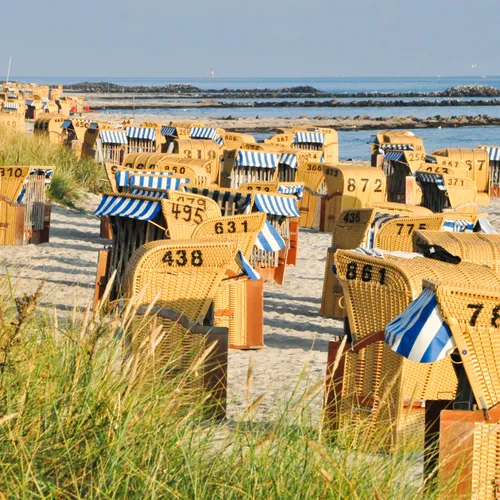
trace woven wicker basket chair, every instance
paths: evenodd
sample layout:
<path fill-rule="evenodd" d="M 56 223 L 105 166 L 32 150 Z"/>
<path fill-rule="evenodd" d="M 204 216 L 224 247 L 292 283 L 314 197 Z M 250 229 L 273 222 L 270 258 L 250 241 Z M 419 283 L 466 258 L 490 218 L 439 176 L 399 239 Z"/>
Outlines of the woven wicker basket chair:
<path fill-rule="evenodd" d="M 235 259 L 237 248 L 236 243 L 231 241 L 206 242 L 208 241 L 151 242 L 144 245 L 135 253 L 127 265 L 124 280 L 125 297 L 136 296 L 139 304 L 149 305 L 156 300 L 156 306 L 180 313 L 186 318 L 199 325 L 203 323 L 211 306 L 216 292 L 225 274 L 227 268 Z M 171 370 L 185 372 L 207 348 L 207 335 L 194 335 L 177 319 L 167 316 L 157 315 L 156 324 L 160 325 L 163 336 L 153 356 L 147 357 L 148 369 L 155 373 L 166 365 Z M 198 374 L 192 374 L 185 386 L 185 390 L 200 391 L 211 389 L 204 386 L 207 377 L 205 372 L 211 367 L 204 361 L 197 370 Z M 142 317 L 136 317 L 136 333 L 132 341 L 132 349 L 138 351 L 140 346 L 147 338 L 150 330 L 141 326 Z M 224 386 L 221 394 L 225 394 L 226 380 L 218 380 Z M 216 391 L 220 398 L 221 391 L 219 386 Z M 225 401 L 219 401 L 221 406 L 225 406 Z"/>
<path fill-rule="evenodd" d="M 420 402 L 427 400 L 449 400 L 455 397 L 457 380 L 450 357 L 435 363 L 423 364 L 412 362 L 395 353 L 382 341 L 370 342 L 372 333 L 384 331 L 386 325 L 404 311 L 409 304 L 419 296 L 422 290 L 422 280 L 429 279 L 439 281 L 452 279 L 471 286 L 500 286 L 500 277 L 489 268 L 467 263 L 455 265 L 420 257 L 412 259 L 389 256 L 382 258 L 370 257 L 353 251 L 341 251 L 335 254 L 337 274 L 344 291 L 352 342 L 358 349 L 346 350 L 341 365 L 333 377 L 339 382 L 330 386 L 328 400 L 331 405 L 331 419 L 335 425 L 343 426 L 350 421 L 365 421 L 369 432 L 382 432 L 384 428 L 391 427 L 391 444 L 396 445 L 406 442 L 411 438 L 423 437 L 425 412 Z M 339 344 L 331 343 L 330 360 L 335 357 Z"/>
<path fill-rule="evenodd" d="M 175 202 L 169 199 L 161 199 L 161 209 L 166 222 L 166 232 L 169 239 L 176 240 L 181 240 L 190 238 L 195 230 L 205 221 L 207 221 L 209 217 L 205 209 L 196 202 L 194 204 L 188 203 Z"/>
<path fill-rule="evenodd" d="M 303 198 L 304 183 L 300 182 L 271 182 L 267 183 L 261 182 L 256 182 L 252 183 L 246 183 L 239 186 L 237 190 L 239 192 L 249 192 L 253 193 L 260 192 L 269 193 L 292 194 L 296 195 L 299 200 Z"/>
<path fill-rule="evenodd" d="M 500 146 L 495 146 L 479 145 L 478 148 L 487 151 L 489 160 L 490 184 L 490 188 L 489 192 L 490 196 L 495 197 L 500 196 Z"/>
<path fill-rule="evenodd" d="M 242 214 L 251 212 L 252 202 L 252 193 L 245 193 L 230 189 L 225 189 L 216 187 L 206 188 L 195 187 L 188 185 L 184 188 L 186 192 L 201 195 L 210 198 L 219 206 L 221 215 L 224 216 L 229 216 Z"/>
<path fill-rule="evenodd" d="M 321 208 L 321 197 L 327 196 L 327 191 L 323 167 L 323 163 L 319 162 L 305 162 L 298 165 L 296 181 L 304 183 L 304 195 L 299 205 L 300 215 L 300 226 L 306 228 L 319 228 Z"/>
<path fill-rule="evenodd" d="M 405 215 L 413 215 L 417 216 L 426 215 L 433 215 L 432 211 L 424 207 L 416 205 L 411 205 L 402 203 L 392 202 L 379 202 L 375 203 L 368 203 L 365 208 L 374 208 L 379 209 L 380 212 L 389 213 L 396 212 Z"/>
<path fill-rule="evenodd" d="M 406 199 L 406 194 L 405 190 L 406 184 L 406 177 L 413 175 L 420 168 L 421 163 L 425 161 L 425 152 L 418 152 L 407 150 L 391 150 L 386 151 L 383 157 L 382 167 L 387 181 L 387 200 L 393 202 L 404 203 Z"/>
<path fill-rule="evenodd" d="M 214 298 L 214 326 L 228 327 L 229 335 L 229 347 L 239 349 L 263 347 L 263 291 L 262 280 L 253 280 L 241 275 L 241 267 L 235 262 L 228 266 L 228 276 L 222 282 Z M 234 239 L 237 243 L 237 247 L 245 259 L 249 260 L 256 238 L 266 223 L 266 215 L 262 213 L 254 213 L 252 214 L 222 217 L 208 220 L 202 224 L 193 232 L 192 240 L 224 240 L 228 238 Z"/>

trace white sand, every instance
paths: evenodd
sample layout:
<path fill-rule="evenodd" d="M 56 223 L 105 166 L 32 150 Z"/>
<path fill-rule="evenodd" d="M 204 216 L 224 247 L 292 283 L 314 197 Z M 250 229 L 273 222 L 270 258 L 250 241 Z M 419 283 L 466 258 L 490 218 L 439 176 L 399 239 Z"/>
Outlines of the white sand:
<path fill-rule="evenodd" d="M 281 402 L 290 398 L 299 380 L 302 390 L 306 379 L 301 379 L 302 370 L 307 367 L 306 373 L 309 385 L 314 385 L 325 375 L 328 341 L 341 333 L 341 322 L 319 317 L 326 251 L 331 241 L 331 235 L 309 230 L 301 230 L 297 266 L 288 268 L 284 287 L 265 284 L 265 338 L 266 348 L 258 351 L 231 351 L 229 357 L 229 417 L 234 416 L 246 407 L 247 374 L 250 357 L 253 361 L 253 380 L 251 392 L 251 401 L 264 393 L 264 398 L 258 409 L 258 415 L 262 417 L 281 408 Z M 42 279 L 47 279 L 42 294 L 42 304 L 55 306 L 61 315 L 68 314 L 75 304 L 85 307 L 92 302 L 98 250 L 102 249 L 106 241 L 99 238 L 99 220 L 89 211 L 81 212 L 54 205 L 53 210 L 50 243 L 17 247 L 0 246 L 0 259 L 3 270 L 7 270 L 11 276 L 17 294 L 35 291 Z M 500 231 L 500 199 L 494 199 L 487 209 L 493 225 Z M 99 197 L 91 197 L 87 202 L 88 211 L 97 206 Z M 319 396 L 311 407 L 318 415 L 321 401 Z"/>

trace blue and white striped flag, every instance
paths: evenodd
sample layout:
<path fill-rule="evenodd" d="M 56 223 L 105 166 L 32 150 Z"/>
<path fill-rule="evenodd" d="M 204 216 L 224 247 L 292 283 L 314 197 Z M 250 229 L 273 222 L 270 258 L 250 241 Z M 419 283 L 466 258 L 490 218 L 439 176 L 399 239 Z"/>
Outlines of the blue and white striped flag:
<path fill-rule="evenodd" d="M 258 235 L 254 245 L 259 249 L 264 251 L 275 252 L 279 251 L 285 248 L 286 244 L 284 240 L 280 235 L 276 229 L 266 220 L 264 227 Z"/>

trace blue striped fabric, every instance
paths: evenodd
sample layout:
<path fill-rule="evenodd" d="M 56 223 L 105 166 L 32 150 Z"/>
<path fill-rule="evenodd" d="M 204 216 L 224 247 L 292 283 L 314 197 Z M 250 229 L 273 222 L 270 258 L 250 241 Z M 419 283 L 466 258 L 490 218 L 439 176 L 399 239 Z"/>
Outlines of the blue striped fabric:
<path fill-rule="evenodd" d="M 102 130 L 99 134 L 102 144 L 127 144 L 128 142 L 127 138 L 126 133 L 122 131 L 106 130 Z"/>
<path fill-rule="evenodd" d="M 384 154 L 384 160 L 391 161 L 400 161 L 403 157 L 404 159 L 404 153 L 400 151 L 390 151 Z"/>
<path fill-rule="evenodd" d="M 446 191 L 447 189 L 444 183 L 442 176 L 439 174 L 428 173 L 417 171 L 415 174 L 417 183 L 434 183 L 437 185 L 438 189 L 442 191 Z"/>
<path fill-rule="evenodd" d="M 189 179 L 178 178 L 170 176 L 141 175 L 140 175 L 130 175 L 129 186 L 132 188 L 144 188 L 168 190 L 179 190 L 182 185 L 189 182 Z"/>
<path fill-rule="evenodd" d="M 26 105 L 31 107 L 35 106 L 35 101 L 31 100 L 27 100 L 26 102 L 25 100 Z"/>
<path fill-rule="evenodd" d="M 286 244 L 284 240 L 275 228 L 266 219 L 266 224 L 257 237 L 255 244 L 256 247 L 260 250 L 271 252 L 276 252 L 281 250 L 285 248 Z"/>
<path fill-rule="evenodd" d="M 139 170 L 135 171 L 127 170 L 118 170 L 115 175 L 116 181 L 117 186 L 122 187 L 128 187 L 130 183 L 130 177 L 134 175 L 145 175 L 157 177 L 168 177 L 172 176 L 172 172 L 149 171 Z"/>
<path fill-rule="evenodd" d="M 213 200 L 222 208 L 227 204 L 232 205 L 236 205 L 239 214 L 247 213 L 250 209 L 252 200 L 252 195 L 248 193 L 233 192 L 229 190 L 214 190 L 206 188 L 201 188 L 188 186 L 184 186 L 186 191 L 205 196 Z"/>
<path fill-rule="evenodd" d="M 192 127 L 190 130 L 190 138 L 197 139 L 207 139 L 215 141 L 217 140 L 217 130 L 213 128 L 201 127 Z"/>
<path fill-rule="evenodd" d="M 118 195 L 103 195 L 103 197 L 100 204 L 95 212 L 95 216 L 115 216 L 126 217 L 141 220 L 152 220 L 157 216 L 161 209 L 161 205 L 160 201 L 143 200 L 126 197 L 122 197 Z"/>
<path fill-rule="evenodd" d="M 442 231 L 455 232 L 462 232 L 473 231 L 475 224 L 472 222 L 464 220 L 445 220 L 442 227 Z"/>
<path fill-rule="evenodd" d="M 17 99 L 18 97 L 18 95 L 14 93 L 9 93 L 7 96 L 8 99 Z"/>
<path fill-rule="evenodd" d="M 298 144 L 308 143 L 315 144 L 324 144 L 325 137 L 323 133 L 315 132 L 297 132 L 294 138 L 293 143 Z"/>
<path fill-rule="evenodd" d="M 425 158 L 425 163 L 437 164 L 437 159 L 429 155 L 426 155 Z"/>
<path fill-rule="evenodd" d="M 253 151 L 239 150 L 237 155 L 236 164 L 239 166 L 257 167 L 270 168 L 276 168 L 278 165 L 279 158 L 278 154 L 258 152 Z"/>
<path fill-rule="evenodd" d="M 292 197 L 286 198 L 282 196 L 277 196 L 270 194 L 254 194 L 254 200 L 255 206 L 258 211 L 268 214 L 290 217 L 300 217 L 296 198 Z"/>
<path fill-rule="evenodd" d="M 164 125 L 161 129 L 161 135 L 166 136 L 175 136 L 177 135 L 177 131 L 175 127 L 165 126 Z"/>
<path fill-rule="evenodd" d="M 244 273 L 248 276 L 250 280 L 259 280 L 261 277 L 259 273 L 253 268 L 249 262 L 244 256 L 241 251 L 238 250 L 238 252 L 236 258 L 238 264 Z"/>
<path fill-rule="evenodd" d="M 393 214 L 377 213 L 368 230 L 366 241 L 361 244 L 361 247 L 367 249 L 373 249 L 375 245 L 375 241 L 376 235 L 380 228 L 387 222 L 394 219 L 399 217 L 399 214 Z"/>
<path fill-rule="evenodd" d="M 132 194 L 136 196 L 146 196 L 156 198 L 164 199 L 168 199 L 168 192 L 166 191 L 154 191 L 147 189 L 138 189 L 134 188 L 130 190 L 130 194 Z"/>
<path fill-rule="evenodd" d="M 478 219 L 477 224 L 480 233 L 481 232 L 487 234 L 497 234 L 497 232 L 493 227 L 487 218 L 482 217 Z"/>
<path fill-rule="evenodd" d="M 304 186 L 301 184 L 297 184 L 299 185 L 278 185 L 278 193 L 282 194 L 291 195 L 296 195 L 298 200 L 301 200 L 303 196 L 303 190 Z"/>
<path fill-rule="evenodd" d="M 153 141 L 156 139 L 156 129 L 139 127 L 129 127 L 126 134 L 128 138 L 139 139 L 143 139 Z"/>
<path fill-rule="evenodd" d="M 500 147 L 488 146 L 484 147 L 481 148 L 484 149 L 488 152 L 489 160 L 492 161 L 500 161 Z"/>
<path fill-rule="evenodd" d="M 18 103 L 14 102 L 9 102 L 5 101 L 4 103 L 3 101 L 3 109 L 7 109 L 16 110 L 18 109 Z"/>
<path fill-rule="evenodd" d="M 280 164 L 286 165 L 292 168 L 296 169 L 298 164 L 297 159 L 295 154 L 291 153 L 284 153 L 280 156 L 279 163 Z"/>
<path fill-rule="evenodd" d="M 411 303 L 403 313 L 388 324 L 385 330 L 385 341 L 391 348 L 395 352 L 414 362 L 425 363 L 435 362 L 443 359 L 451 353 L 455 347 L 455 343 L 449 328 L 442 318 L 434 292 L 429 289 L 424 289 L 418 298 Z"/>
<path fill-rule="evenodd" d="M 224 146 L 224 141 L 223 137 L 219 136 L 221 137 L 218 137 L 216 141 L 217 143 L 220 147 Z"/>
<path fill-rule="evenodd" d="M 413 151 L 414 149 L 415 148 L 411 145 L 405 144 L 379 144 L 379 149 L 384 150 L 404 150 Z"/>

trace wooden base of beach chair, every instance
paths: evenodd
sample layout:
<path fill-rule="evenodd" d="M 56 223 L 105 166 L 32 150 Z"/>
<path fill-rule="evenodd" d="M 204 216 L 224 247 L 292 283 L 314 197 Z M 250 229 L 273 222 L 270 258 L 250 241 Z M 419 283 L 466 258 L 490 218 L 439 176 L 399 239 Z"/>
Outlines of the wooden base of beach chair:
<path fill-rule="evenodd" d="M 100 250 L 98 256 L 98 261 L 96 277 L 96 281 L 94 295 L 94 310 L 103 296 L 108 282 L 109 276 L 109 270 L 111 251 L 109 250 Z"/>
<path fill-rule="evenodd" d="M 345 317 L 346 313 L 344 306 L 343 308 L 344 301 L 342 288 L 333 271 L 335 249 L 331 246 L 328 250 L 326 259 L 324 281 L 321 306 L 320 307 L 320 315 L 328 318 L 337 319 L 341 319 Z"/>
<path fill-rule="evenodd" d="M 299 234 L 299 218 L 292 218 L 289 223 L 290 239 L 290 247 L 288 251 L 287 259 L 286 264 L 289 265 L 296 265 L 297 259 L 298 246 Z"/>
<path fill-rule="evenodd" d="M 100 226 L 100 237 L 104 239 L 108 239 L 111 240 L 113 239 L 112 230 L 111 220 L 109 216 L 103 216 L 101 217 Z"/>
<path fill-rule="evenodd" d="M 258 349 L 264 347 L 263 330 L 263 280 L 250 280 L 245 278 L 236 280 L 230 280 L 222 283 L 214 299 L 214 325 L 228 327 L 229 337 L 229 347 L 233 349 Z"/>
<path fill-rule="evenodd" d="M 440 498 L 499 498 L 500 492 L 500 479 L 498 469 L 498 464 L 500 457 L 500 406 L 496 406 L 485 413 L 479 411 L 443 410 L 440 415 L 439 444 L 439 464 L 438 485 L 441 492 Z"/>

